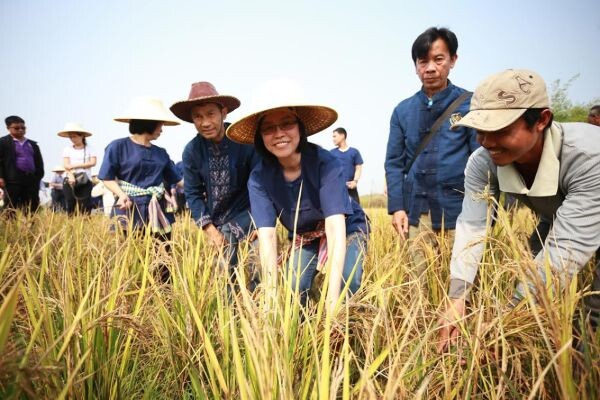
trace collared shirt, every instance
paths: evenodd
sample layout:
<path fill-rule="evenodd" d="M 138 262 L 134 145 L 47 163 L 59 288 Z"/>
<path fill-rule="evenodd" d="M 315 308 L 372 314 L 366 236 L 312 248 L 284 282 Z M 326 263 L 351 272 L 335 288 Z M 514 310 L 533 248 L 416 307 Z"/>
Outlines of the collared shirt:
<path fill-rule="evenodd" d="M 457 221 L 454 247 L 452 252 L 450 297 L 458 297 L 473 283 L 482 257 L 487 229 L 488 203 L 482 193 L 496 196 L 502 191 L 512 194 L 538 214 L 552 221 L 552 228 L 543 249 L 536 257 L 541 279 L 545 279 L 544 264 L 546 259 L 554 269 L 572 275 L 585 265 L 600 246 L 600 167 L 600 143 L 597 139 L 600 134 L 600 128 L 585 123 L 554 123 L 544 134 L 544 144 L 539 166 L 532 186 L 529 190 L 514 166 L 499 167 L 493 164 L 488 151 L 482 148 L 476 151 L 470 159 L 465 172 L 465 196 L 462 212 Z"/>
<path fill-rule="evenodd" d="M 443 226 L 447 229 L 453 229 L 461 209 L 464 189 L 464 168 L 469 157 L 479 146 L 476 140 L 476 133 L 473 129 L 462 127 L 456 130 L 451 130 L 449 120 L 443 122 L 440 129 L 419 155 L 408 172 L 407 169 L 411 162 L 419 145 L 433 124 L 449 105 L 465 91 L 449 82 L 447 87 L 430 98 L 421 90 L 411 97 L 399 103 L 393 112 L 390 121 L 390 130 L 387 147 L 385 166 L 388 192 L 388 212 L 392 214 L 400 210 L 406 211 L 411 225 L 416 226 L 422 213 L 430 211 L 433 229 L 439 229 Z M 465 114 L 468 112 L 470 100 L 469 98 L 453 112 Z"/>
<path fill-rule="evenodd" d="M 52 178 L 50 182 L 50 183 L 54 184 L 54 186 L 53 190 L 63 190 L 63 188 L 64 176 L 55 173 Z"/>
<path fill-rule="evenodd" d="M 210 162 L 215 149 L 210 150 L 212 142 L 198 134 L 186 146 L 183 152 L 184 186 L 184 193 L 193 218 L 197 225 L 202 227 L 212 222 L 218 227 L 216 221 L 230 222 L 226 219 L 234 218 L 243 213 L 247 213 L 250 207 L 248 195 L 248 178 L 252 169 L 259 161 L 253 146 L 237 144 L 225 136 L 218 147 L 221 153 L 227 153 L 228 163 L 223 163 L 224 157 L 219 163 Z M 215 193 L 212 187 L 214 180 L 220 187 L 217 198 L 212 198 Z M 228 179 L 229 192 L 226 199 L 222 195 Z M 221 176 L 215 177 L 217 164 L 223 168 Z M 220 202 L 219 209 L 215 211 L 216 201 Z M 211 167 L 213 172 L 211 177 Z"/>
<path fill-rule="evenodd" d="M 326 150 L 315 145 L 303 151 L 301 155 L 301 176 L 293 182 L 286 182 L 280 164 L 264 160 L 253 170 L 248 184 L 251 204 L 251 212 L 257 228 L 266 227 L 275 227 L 277 218 L 288 231 L 290 238 L 295 232 L 302 233 L 314 231 L 319 223 L 329 216 L 340 214 L 346 215 L 346 233 L 362 232 L 367 234 L 367 226 L 366 217 L 360 205 L 350 198 L 346 187 L 342 169 L 336 158 Z"/>
<path fill-rule="evenodd" d="M 25 138 L 21 141 L 13 138 L 15 146 L 15 160 L 16 168 L 20 171 L 24 173 L 34 173 L 35 171 L 34 152 L 33 148 L 27 139 Z"/>

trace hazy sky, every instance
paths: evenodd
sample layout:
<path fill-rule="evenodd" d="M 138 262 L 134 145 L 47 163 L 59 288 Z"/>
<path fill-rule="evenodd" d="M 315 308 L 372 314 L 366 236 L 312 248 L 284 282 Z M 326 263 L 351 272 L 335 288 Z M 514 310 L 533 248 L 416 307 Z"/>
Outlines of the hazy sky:
<path fill-rule="evenodd" d="M 100 153 L 111 140 L 128 135 L 127 126 L 111 119 L 126 109 L 133 96 L 153 95 L 162 99 L 166 106 L 188 97 L 190 83 L 208 79 L 220 93 L 234 95 L 242 101 L 242 106 L 227 118 L 232 122 L 249 113 L 254 89 L 273 78 L 288 78 L 300 83 L 310 102 L 334 107 L 340 115 L 335 125 L 347 128 L 349 145 L 359 148 L 365 162 L 359 189 L 362 194 L 381 191 L 384 173 L 383 166 L 391 112 L 399 101 L 414 94 L 421 87 L 410 56 L 410 48 L 417 35 L 432 25 L 451 28 L 459 38 L 459 59 L 449 78 L 457 85 L 471 90 L 487 76 L 507 68 L 529 68 L 541 73 L 547 83 L 579 74 L 568 95 L 579 103 L 600 97 L 600 50 L 600 1 L 504 1 L 500 2 L 472 1 L 405 2 L 401 1 L 210 1 L 128 1 L 0 0 L 0 74 L 2 81 L 0 116 L 19 115 L 27 121 L 27 136 L 40 142 L 47 170 L 61 162 L 62 149 L 70 142 L 55 135 L 67 121 L 76 121 L 95 134 L 88 140 Z M 166 127 L 156 144 L 166 148 L 174 161 L 180 161 L 183 148 L 196 132 L 192 124 L 185 123 L 177 127 Z M 331 129 L 311 137 L 313 141 L 331 149 Z"/>

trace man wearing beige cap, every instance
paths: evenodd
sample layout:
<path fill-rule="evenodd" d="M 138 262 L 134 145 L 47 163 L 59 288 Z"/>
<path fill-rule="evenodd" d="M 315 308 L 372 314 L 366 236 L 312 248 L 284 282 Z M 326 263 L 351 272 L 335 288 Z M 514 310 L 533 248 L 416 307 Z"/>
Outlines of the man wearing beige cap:
<path fill-rule="evenodd" d="M 183 153 L 184 193 L 193 218 L 206 235 L 210 243 L 218 248 L 224 246 L 226 259 L 232 274 L 238 262 L 238 243 L 242 242 L 253 230 L 250 214 L 250 205 L 247 185 L 250 173 L 258 161 L 253 146 L 236 143 L 225 136 L 226 125 L 225 117 L 240 106 L 240 101 L 232 96 L 220 95 L 210 82 L 197 82 L 192 85 L 188 99 L 173 104 L 170 109 L 176 116 L 185 121 L 193 123 L 198 133 L 186 146 Z"/>
<path fill-rule="evenodd" d="M 545 265 L 550 265 L 552 273 L 564 286 L 570 277 L 582 269 L 596 252 L 598 260 L 600 241 L 600 140 L 600 128 L 586 123 L 554 123 L 544 80 L 536 73 L 526 70 L 507 70 L 490 77 L 480 84 L 473 95 L 469 113 L 461 119 L 455 115 L 455 126 L 465 126 L 477 129 L 477 139 L 481 146 L 470 158 L 465 171 L 465 193 L 462 210 L 457 220 L 455 241 L 452 254 L 449 304 L 441 320 L 439 351 L 443 351 L 458 332 L 455 321 L 465 316 L 466 297 L 475 279 L 482 256 L 488 223 L 488 203 L 481 194 L 487 192 L 495 196 L 502 192 L 510 193 L 540 216 L 542 221 L 530 241 L 539 274 L 537 278 L 519 284 L 514 294 L 513 305 L 529 294 L 536 296 L 536 290 L 545 279 Z M 593 327 L 600 318 L 600 295 L 586 296 L 584 311 Z M 591 290 L 600 291 L 600 268 L 596 266 Z"/>

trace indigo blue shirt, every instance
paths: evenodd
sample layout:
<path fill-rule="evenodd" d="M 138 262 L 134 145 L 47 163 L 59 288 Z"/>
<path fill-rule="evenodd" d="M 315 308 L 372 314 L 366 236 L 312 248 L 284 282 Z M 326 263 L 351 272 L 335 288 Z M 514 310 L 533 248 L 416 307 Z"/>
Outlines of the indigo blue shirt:
<path fill-rule="evenodd" d="M 353 181 L 355 174 L 355 165 L 363 165 L 363 160 L 360 153 L 357 149 L 350 147 L 345 151 L 342 151 L 337 147 L 329 151 L 339 160 L 341 164 L 344 172 L 344 178 L 346 182 Z"/>
<path fill-rule="evenodd" d="M 400 102 L 393 112 L 391 118 L 385 165 L 388 196 L 388 212 L 391 214 L 399 210 L 407 211 L 410 225 L 417 226 L 421 214 L 430 211 L 433 229 L 439 229 L 443 226 L 448 229 L 454 229 L 462 204 L 464 189 L 464 170 L 469 157 L 479 146 L 476 140 L 476 130 L 462 127 L 456 130 L 450 130 L 450 120 L 444 121 L 440 129 L 414 162 L 410 171 L 406 170 L 419 144 L 435 121 L 457 97 L 466 91 L 448 82 L 448 87 L 434 95 L 430 100 L 422 90 L 411 97 Z M 468 111 L 470 102 L 469 98 L 452 113 L 459 113 L 464 116 Z"/>
<path fill-rule="evenodd" d="M 212 186 L 211 177 L 210 159 L 213 152 L 210 147 L 216 145 L 198 134 L 186 146 L 183 153 L 184 175 L 184 190 L 187 202 L 193 218 L 198 226 L 202 227 L 210 223 L 218 226 L 245 211 L 249 211 L 250 207 L 247 184 L 250 172 L 254 166 L 259 162 L 253 146 L 235 143 L 225 136 L 218 146 L 219 151 L 227 151 L 228 167 L 225 167 L 224 173 L 228 175 L 229 187 L 227 198 L 224 203 L 220 201 L 219 208 L 215 211 L 215 200 L 213 196 L 214 191 Z"/>
<path fill-rule="evenodd" d="M 346 233 L 362 232 L 367 233 L 367 224 L 365 215 L 360 205 L 351 199 L 346 187 L 342 169 L 338 161 L 330 152 L 315 145 L 309 145 L 308 149 L 304 150 L 301 155 L 301 176 L 293 182 L 286 182 L 280 164 L 264 160 L 253 170 L 248 184 L 251 204 L 251 212 L 257 228 L 266 227 L 275 227 L 277 217 L 292 237 L 296 225 L 296 233 L 303 233 L 315 230 L 319 222 L 332 215 L 341 214 L 346 215 Z M 298 198 L 300 194 L 300 202 L 298 208 Z"/>
<path fill-rule="evenodd" d="M 167 190 L 170 184 L 174 184 L 182 179 L 165 149 L 154 145 L 148 147 L 135 143 L 128 137 L 112 141 L 105 149 L 104 157 L 98 175 L 99 180 L 120 180 L 144 188 L 166 184 Z M 147 211 L 151 196 L 134 196 L 130 198 L 136 204 L 136 210 L 134 214 L 134 225 L 137 226 L 146 222 L 148 218 Z M 172 223 L 174 220 L 171 213 L 165 215 Z M 125 214 L 125 211 L 115 208 L 116 214 Z"/>

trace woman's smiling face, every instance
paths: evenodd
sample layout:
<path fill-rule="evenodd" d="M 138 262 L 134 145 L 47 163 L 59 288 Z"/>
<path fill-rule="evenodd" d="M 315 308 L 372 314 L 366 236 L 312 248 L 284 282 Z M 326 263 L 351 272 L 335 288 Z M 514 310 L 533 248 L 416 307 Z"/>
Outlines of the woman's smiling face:
<path fill-rule="evenodd" d="M 284 159 L 293 155 L 297 150 L 300 140 L 300 133 L 297 116 L 291 111 L 287 109 L 276 109 L 266 113 L 262 120 L 259 131 L 261 135 L 266 149 L 279 159 Z"/>

